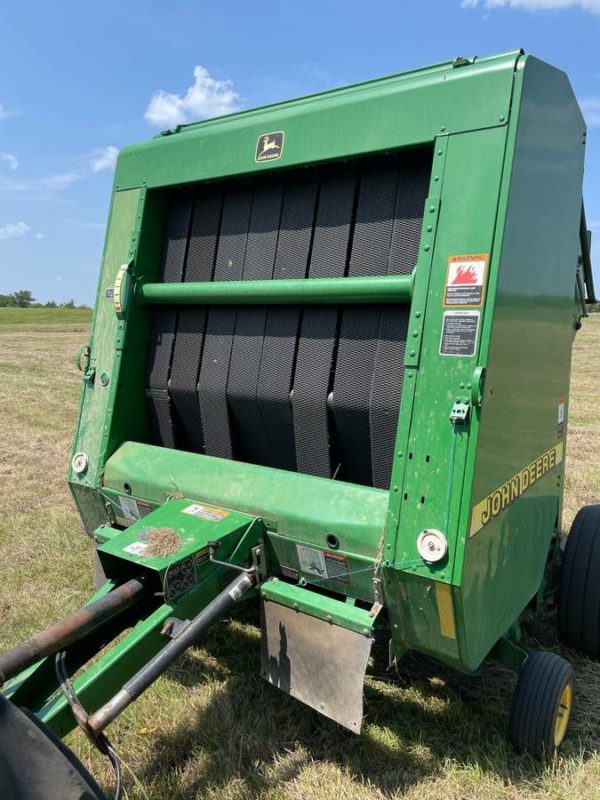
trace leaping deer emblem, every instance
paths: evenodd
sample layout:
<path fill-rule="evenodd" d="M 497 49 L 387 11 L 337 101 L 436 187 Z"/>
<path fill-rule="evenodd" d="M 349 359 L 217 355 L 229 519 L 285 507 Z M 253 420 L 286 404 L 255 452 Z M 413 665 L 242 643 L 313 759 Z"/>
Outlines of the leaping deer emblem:
<path fill-rule="evenodd" d="M 268 135 L 262 136 L 262 149 L 259 155 L 262 156 L 270 150 L 278 150 L 280 146 L 276 141 L 274 137 L 271 139 Z"/>

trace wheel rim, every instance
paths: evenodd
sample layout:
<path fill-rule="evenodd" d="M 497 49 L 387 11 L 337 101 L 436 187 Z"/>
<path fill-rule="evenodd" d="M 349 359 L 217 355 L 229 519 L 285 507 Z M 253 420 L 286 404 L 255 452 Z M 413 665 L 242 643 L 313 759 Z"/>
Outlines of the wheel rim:
<path fill-rule="evenodd" d="M 572 706 L 573 692 L 571 684 L 569 682 L 565 687 L 561 695 L 555 721 L 554 736 L 554 743 L 556 747 L 559 747 L 565 736 L 571 712 Z"/>

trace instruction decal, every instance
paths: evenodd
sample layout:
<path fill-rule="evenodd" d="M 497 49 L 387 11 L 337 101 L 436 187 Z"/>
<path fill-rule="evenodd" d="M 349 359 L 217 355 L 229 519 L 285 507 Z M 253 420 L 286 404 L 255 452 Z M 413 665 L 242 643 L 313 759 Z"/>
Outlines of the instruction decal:
<path fill-rule="evenodd" d="M 148 548 L 148 542 L 142 541 L 135 541 L 123 548 L 123 552 L 127 552 L 136 555 L 141 556 L 145 556 Z"/>
<path fill-rule="evenodd" d="M 301 545 L 296 545 L 297 552 L 299 561 L 300 571 L 323 578 L 328 578 L 327 570 L 323 551 Z"/>
<path fill-rule="evenodd" d="M 206 519 L 213 522 L 218 522 L 230 515 L 231 512 L 198 504 L 192 504 L 181 510 L 183 513 Z"/>
<path fill-rule="evenodd" d="M 473 507 L 471 519 L 470 536 L 474 535 L 497 517 L 530 488 L 549 472 L 562 462 L 564 446 L 562 440 L 533 461 L 502 485 Z"/>
<path fill-rule="evenodd" d="M 136 520 L 140 519 L 140 514 L 137 502 L 134 498 L 123 496 L 119 496 L 119 503 L 124 514 L 131 520 Z"/>
<path fill-rule="evenodd" d="M 443 317 L 443 321 L 439 355 L 468 357 L 475 355 L 480 316 L 480 311 L 445 311 Z"/>
<path fill-rule="evenodd" d="M 327 551 L 324 552 L 315 548 L 300 545 L 296 545 L 298 556 L 300 571 L 323 579 L 327 579 L 350 584 L 348 561 L 346 557 L 338 553 Z"/>
<path fill-rule="evenodd" d="M 444 300 L 444 306 L 470 306 L 481 307 L 483 303 L 488 258 L 488 254 L 477 254 L 473 255 L 457 255 L 449 257 Z"/>

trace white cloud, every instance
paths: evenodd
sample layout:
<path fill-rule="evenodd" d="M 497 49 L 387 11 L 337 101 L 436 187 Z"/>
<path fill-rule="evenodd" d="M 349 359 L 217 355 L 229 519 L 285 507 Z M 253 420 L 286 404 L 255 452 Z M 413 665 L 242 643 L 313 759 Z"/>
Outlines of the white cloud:
<path fill-rule="evenodd" d="M 11 238 L 19 238 L 24 236 L 31 231 L 31 227 L 26 222 L 18 222 L 16 223 L 6 223 L 0 226 L 0 240 L 3 240 Z"/>
<path fill-rule="evenodd" d="M 600 97 L 592 98 L 583 99 L 580 103 L 581 110 L 589 127 L 600 127 Z"/>
<path fill-rule="evenodd" d="M 51 192 L 64 190 L 77 181 L 85 177 L 85 172 L 81 170 L 78 170 L 69 172 L 55 173 L 38 178 L 24 179 L 14 179 L 5 177 L 0 174 L 0 192 Z"/>
<path fill-rule="evenodd" d="M 198 65 L 193 70 L 194 84 L 188 88 L 184 95 L 170 93 L 163 90 L 157 90 L 151 99 L 145 114 L 145 119 L 153 125 L 160 127 L 171 127 L 197 119 L 219 116 L 231 113 L 238 109 L 237 101 L 238 97 L 231 80 L 217 80 L 213 78 L 205 67 Z"/>
<path fill-rule="evenodd" d="M 14 170 L 18 168 L 19 164 L 17 157 L 9 153 L 4 152 L 0 152 L 0 163 L 5 164 L 9 169 Z"/>
<path fill-rule="evenodd" d="M 84 173 L 80 170 L 66 172 L 56 173 L 31 181 L 31 188 L 51 191 L 62 190 L 69 187 L 70 185 L 84 177 Z"/>
<path fill-rule="evenodd" d="M 0 121 L 6 120 L 11 117 L 19 116 L 21 112 L 19 111 L 7 111 L 3 104 L 0 101 Z"/>
<path fill-rule="evenodd" d="M 97 173 L 106 170 L 110 170 L 114 169 L 119 151 L 115 146 L 108 146 L 103 148 L 99 148 L 93 151 L 89 166 L 92 172 Z"/>
<path fill-rule="evenodd" d="M 490 9 L 502 7 L 507 7 L 532 11 L 556 10 L 577 7 L 595 14 L 600 14 L 600 0 L 462 0 L 461 5 L 466 8 L 473 8 L 482 7 Z"/>

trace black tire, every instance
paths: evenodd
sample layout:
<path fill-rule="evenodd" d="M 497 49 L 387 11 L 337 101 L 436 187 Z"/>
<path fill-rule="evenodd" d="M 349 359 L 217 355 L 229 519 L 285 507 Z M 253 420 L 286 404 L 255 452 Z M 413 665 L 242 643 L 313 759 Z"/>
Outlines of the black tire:
<path fill-rule="evenodd" d="M 550 652 L 538 651 L 529 656 L 521 669 L 512 702 L 509 725 L 509 737 L 516 750 L 520 753 L 528 753 L 535 758 L 551 757 L 561 745 L 565 735 L 571 711 L 573 691 L 572 681 L 573 671 L 571 664 L 560 656 Z"/>
<path fill-rule="evenodd" d="M 600 505 L 584 506 L 578 513 L 574 521 L 566 544 L 560 578 L 558 602 L 558 629 L 561 640 L 567 645 L 594 659 L 600 659 Z"/>

